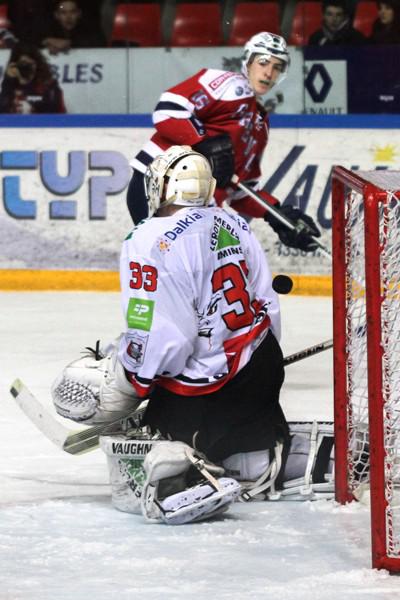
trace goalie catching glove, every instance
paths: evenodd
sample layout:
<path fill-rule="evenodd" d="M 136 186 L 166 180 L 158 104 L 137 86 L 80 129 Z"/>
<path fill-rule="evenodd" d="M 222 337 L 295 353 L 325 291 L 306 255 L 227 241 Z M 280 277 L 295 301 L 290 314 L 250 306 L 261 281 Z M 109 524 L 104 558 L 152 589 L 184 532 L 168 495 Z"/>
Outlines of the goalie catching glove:
<path fill-rule="evenodd" d="M 290 205 L 280 206 L 278 202 L 274 207 L 278 208 L 281 214 L 292 222 L 296 229 L 290 229 L 270 212 L 268 211 L 264 214 L 264 219 L 278 235 L 281 242 L 289 247 L 298 249 L 307 252 L 311 252 L 319 248 L 318 244 L 311 236 L 319 238 L 321 234 L 313 219 L 301 210 Z"/>
<path fill-rule="evenodd" d="M 138 407 L 142 400 L 138 398 L 133 387 L 126 377 L 124 369 L 118 358 L 118 339 L 101 353 L 90 350 L 81 358 L 70 363 L 52 385 L 52 395 L 55 408 L 58 413 L 64 417 L 87 424 L 94 424 L 110 422 L 133 411 Z"/>

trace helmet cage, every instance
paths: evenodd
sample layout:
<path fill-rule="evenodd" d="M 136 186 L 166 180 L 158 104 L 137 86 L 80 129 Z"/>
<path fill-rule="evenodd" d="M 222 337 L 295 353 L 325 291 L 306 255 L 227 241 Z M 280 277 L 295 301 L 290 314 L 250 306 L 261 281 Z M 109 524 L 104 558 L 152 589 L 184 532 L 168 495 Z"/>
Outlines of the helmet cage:
<path fill-rule="evenodd" d="M 163 154 L 155 158 L 153 162 L 148 166 L 144 179 L 145 192 L 148 202 L 149 217 L 153 216 L 160 207 L 171 205 L 192 206 L 207 206 L 214 193 L 216 182 L 212 175 L 210 164 L 203 155 L 192 150 L 190 146 L 172 146 Z"/>

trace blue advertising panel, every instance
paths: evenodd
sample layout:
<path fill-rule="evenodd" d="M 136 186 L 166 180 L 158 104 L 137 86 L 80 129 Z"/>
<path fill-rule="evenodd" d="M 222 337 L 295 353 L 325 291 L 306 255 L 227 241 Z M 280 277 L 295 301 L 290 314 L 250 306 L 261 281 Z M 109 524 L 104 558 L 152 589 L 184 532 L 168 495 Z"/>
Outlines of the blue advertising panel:
<path fill-rule="evenodd" d="M 303 48 L 306 73 L 304 81 L 305 95 L 305 112 L 317 114 L 359 114 L 400 113 L 400 84 L 399 65 L 400 53 L 399 46 L 384 45 L 384 46 L 348 46 L 316 47 L 312 46 Z M 339 89 L 342 96 L 342 107 L 338 101 L 332 100 Z M 340 110 L 334 110 L 336 106 Z"/>

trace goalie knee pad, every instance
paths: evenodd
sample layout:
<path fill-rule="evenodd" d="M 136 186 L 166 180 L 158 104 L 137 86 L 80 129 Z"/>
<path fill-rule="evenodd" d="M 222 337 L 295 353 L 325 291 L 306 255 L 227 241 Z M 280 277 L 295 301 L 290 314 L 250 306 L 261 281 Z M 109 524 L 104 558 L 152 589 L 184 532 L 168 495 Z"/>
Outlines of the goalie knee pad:
<path fill-rule="evenodd" d="M 146 476 L 143 465 L 146 456 L 160 440 L 158 436 L 153 436 L 145 427 L 129 433 L 117 432 L 111 435 L 100 435 L 100 446 L 107 458 L 112 495 L 112 505 L 119 510 L 136 514 L 141 514 L 141 496 Z"/>
<path fill-rule="evenodd" d="M 146 478 L 141 499 L 142 513 L 149 522 L 160 522 L 176 525 L 208 519 L 226 510 L 229 506 L 238 496 L 240 492 L 240 485 L 236 480 L 226 477 L 220 477 L 223 473 L 223 469 L 209 463 L 192 448 L 181 442 L 173 442 L 165 441 L 154 447 L 146 457 L 144 463 Z"/>
<path fill-rule="evenodd" d="M 222 464 L 229 476 L 233 477 L 239 481 L 255 481 L 267 470 L 270 464 L 269 450 L 262 450 L 260 451 L 246 452 L 234 454 L 223 460 Z"/>
<path fill-rule="evenodd" d="M 265 450 L 240 453 L 231 456 L 223 461 L 223 466 L 226 468 L 229 475 L 233 475 L 242 483 L 243 491 L 240 496 L 240 501 L 263 500 L 268 498 L 275 493 L 275 484 L 281 469 L 283 444 L 278 442 L 273 450 Z"/>

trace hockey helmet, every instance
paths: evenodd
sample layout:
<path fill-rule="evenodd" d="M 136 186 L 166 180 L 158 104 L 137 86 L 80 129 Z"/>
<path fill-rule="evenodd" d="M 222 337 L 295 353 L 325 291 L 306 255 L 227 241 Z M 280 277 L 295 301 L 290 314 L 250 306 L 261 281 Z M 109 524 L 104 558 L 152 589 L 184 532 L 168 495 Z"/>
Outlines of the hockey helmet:
<path fill-rule="evenodd" d="M 256 54 L 263 55 L 267 57 L 274 57 L 283 61 L 283 70 L 281 74 L 275 82 L 277 84 L 283 81 L 287 74 L 290 64 L 290 58 L 285 39 L 277 34 L 266 32 L 261 32 L 251 37 L 244 46 L 244 54 L 242 60 L 242 73 L 248 78 L 248 64 Z"/>
<path fill-rule="evenodd" d="M 216 181 L 213 176 L 209 162 L 203 155 L 195 151 L 189 146 L 172 146 L 162 154 L 156 157 L 148 167 L 144 179 L 146 196 L 148 201 L 149 217 L 153 216 L 160 207 L 173 204 L 183 206 L 207 206 L 213 195 L 215 189 Z"/>

